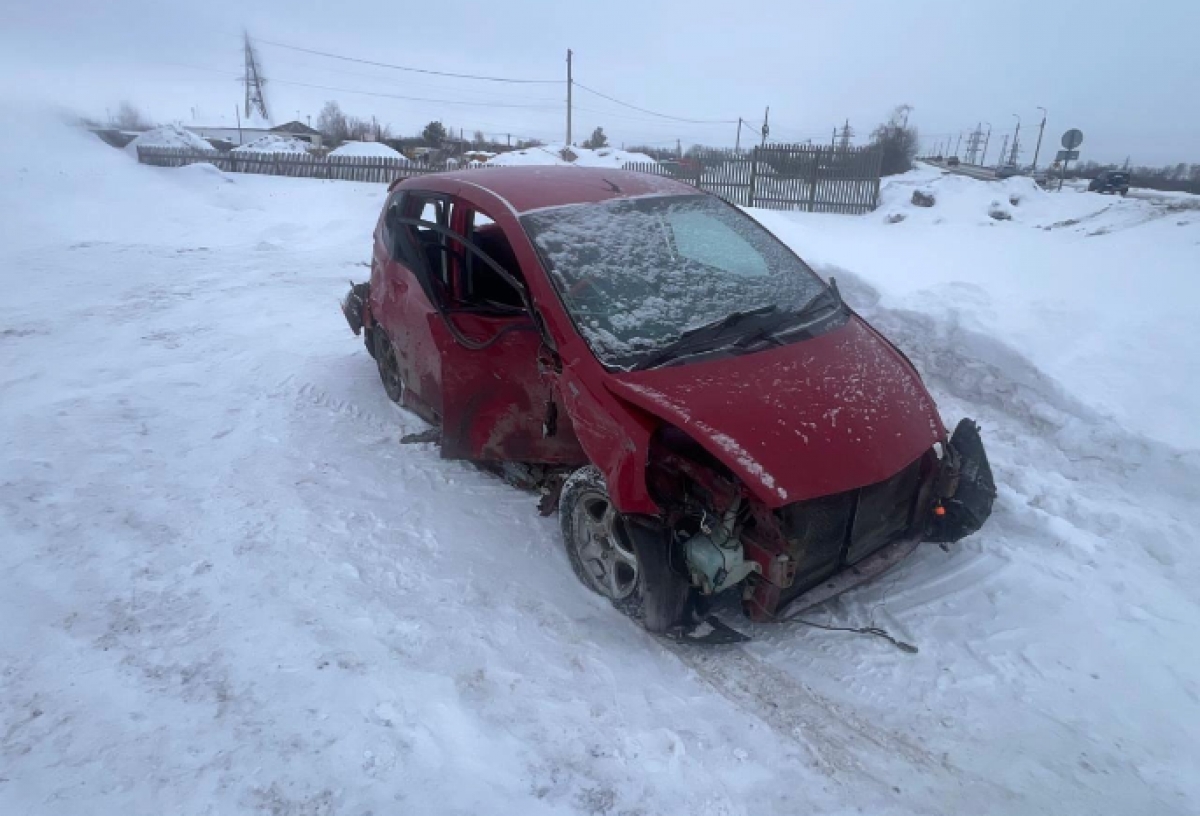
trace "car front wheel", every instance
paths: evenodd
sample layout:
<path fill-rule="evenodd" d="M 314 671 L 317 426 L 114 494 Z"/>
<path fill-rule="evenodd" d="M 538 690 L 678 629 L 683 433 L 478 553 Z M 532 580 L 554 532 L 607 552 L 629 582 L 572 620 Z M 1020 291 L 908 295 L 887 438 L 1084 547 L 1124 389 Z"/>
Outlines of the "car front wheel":
<path fill-rule="evenodd" d="M 563 487 L 559 505 L 560 521 L 564 542 L 572 568 L 582 583 L 593 591 L 607 598 L 621 612 L 639 621 L 650 631 L 657 633 L 667 632 L 680 623 L 689 590 L 688 582 L 671 568 L 669 536 L 652 525 L 628 519 L 616 509 L 611 501 L 603 475 L 596 466 L 587 466 L 573 473 Z"/>

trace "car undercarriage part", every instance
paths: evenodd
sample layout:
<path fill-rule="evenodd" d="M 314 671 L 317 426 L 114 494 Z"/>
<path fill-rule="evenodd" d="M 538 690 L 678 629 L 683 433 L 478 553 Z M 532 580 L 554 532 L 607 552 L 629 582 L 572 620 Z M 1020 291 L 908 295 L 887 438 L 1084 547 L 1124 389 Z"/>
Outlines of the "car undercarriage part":
<path fill-rule="evenodd" d="M 744 560 L 742 545 L 737 534 L 737 521 L 742 499 L 738 497 L 734 499 L 717 524 L 710 526 L 707 515 L 700 521 L 700 530 L 684 543 L 684 550 L 692 581 L 704 595 L 712 595 L 740 582 L 759 567 L 755 562 Z"/>

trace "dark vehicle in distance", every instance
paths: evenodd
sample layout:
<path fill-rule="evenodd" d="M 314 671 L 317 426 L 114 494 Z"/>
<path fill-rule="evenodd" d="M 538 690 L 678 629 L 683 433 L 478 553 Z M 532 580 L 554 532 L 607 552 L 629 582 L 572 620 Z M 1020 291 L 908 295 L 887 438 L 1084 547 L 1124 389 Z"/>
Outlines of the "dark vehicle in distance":
<path fill-rule="evenodd" d="M 1088 190 L 1092 192 L 1097 192 L 1103 194 L 1117 194 L 1124 196 L 1128 194 L 1130 183 L 1130 177 L 1128 173 L 1123 171 L 1103 171 L 1089 183 Z"/>
<path fill-rule="evenodd" d="M 960 159 L 956 156 L 952 156 L 946 159 L 946 166 L 956 167 L 960 165 Z"/>
<path fill-rule="evenodd" d="M 954 541 L 978 529 L 990 513 L 996 490 L 976 424 L 964 418 L 950 435 L 918 373 L 903 354 L 856 313 L 784 243 L 737 208 L 688 185 L 650 174 L 594 168 L 515 167 L 420 176 L 392 185 L 375 230 L 371 280 L 353 285 L 341 308 L 354 333 L 363 334 L 388 396 L 429 421 L 443 457 L 472 461 L 543 492 L 542 511 L 558 513 L 568 561 L 582 583 L 652 631 L 705 642 L 735 633 L 704 612 L 717 593 L 736 592 L 751 619 L 772 620 L 792 601 L 809 606 L 883 572 L 925 541 Z"/>

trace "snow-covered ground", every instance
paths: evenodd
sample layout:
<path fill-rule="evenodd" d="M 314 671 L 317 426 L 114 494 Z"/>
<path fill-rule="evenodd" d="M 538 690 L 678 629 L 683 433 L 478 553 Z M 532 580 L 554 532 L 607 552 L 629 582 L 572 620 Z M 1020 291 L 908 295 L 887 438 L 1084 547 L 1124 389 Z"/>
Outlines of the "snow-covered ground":
<path fill-rule="evenodd" d="M 348 278 L 362 279 L 383 185 L 224 174 L 209 166 L 146 168 L 82 132 L 23 114 L 11 135 L 37 148 L 0 157 L 0 445 L 0 815 L 486 813 L 681 814 L 1189 814 L 1200 808 L 1200 660 L 1197 656 L 1200 444 L 1185 418 L 1196 397 L 1200 213 L 1094 196 L 1023 197 L 1003 223 L 987 216 L 1002 186 L 916 175 L 888 185 L 886 207 L 865 218 L 754 212 L 841 285 L 849 301 L 903 347 L 926 376 L 948 422 L 965 413 L 981 420 L 1001 491 L 995 514 L 983 532 L 945 551 L 927 545 L 894 573 L 809 615 L 832 625 L 878 624 L 921 649 L 910 656 L 880 640 L 786 624 L 745 628 L 756 640 L 734 649 L 680 649 L 646 635 L 576 582 L 551 520 L 537 516 L 532 498 L 467 465 L 441 461 L 432 447 L 397 444 L 421 422 L 387 402 L 371 362 L 335 307 Z M 902 204 L 917 184 L 939 198 L 929 212 Z"/>
<path fill-rule="evenodd" d="M 488 165 L 508 166 L 531 165 L 565 165 L 574 164 L 579 166 L 621 168 L 627 163 L 656 163 L 653 158 L 643 153 L 626 151 L 611 147 L 593 149 L 573 146 L 569 149 L 575 156 L 574 162 L 562 159 L 564 144 L 558 143 L 505 152 L 488 160 Z"/>

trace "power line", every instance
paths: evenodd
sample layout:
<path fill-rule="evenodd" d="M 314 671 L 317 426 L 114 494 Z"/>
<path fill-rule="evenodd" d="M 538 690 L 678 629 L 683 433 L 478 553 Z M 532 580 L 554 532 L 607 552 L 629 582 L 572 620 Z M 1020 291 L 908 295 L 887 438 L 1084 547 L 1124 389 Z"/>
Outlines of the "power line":
<path fill-rule="evenodd" d="M 657 112 L 628 103 L 593 89 L 574 80 L 574 85 L 595 95 L 615 103 L 659 118 L 694 124 L 736 124 L 738 120 L 703 120 L 678 117 Z"/>
<path fill-rule="evenodd" d="M 488 98 L 500 97 L 533 102 L 551 102 L 560 103 L 559 98 L 534 97 L 517 94 L 506 93 L 490 88 L 474 88 L 447 86 L 443 84 L 429 84 L 419 81 L 405 81 L 405 89 L 415 89 L 474 94 L 486 94 Z M 272 65 L 282 64 L 287 69 L 327 73 L 331 73 L 368 79 L 381 82 L 394 83 L 394 78 L 380 74 L 316 64 L 310 61 L 292 61 L 285 57 L 272 57 Z"/>
<path fill-rule="evenodd" d="M 364 64 L 392 69 L 432 75 L 495 82 L 521 84 L 562 84 L 562 80 L 521 79 L 449 72 L 398 65 L 352 57 L 266 40 L 255 38 L 256 42 L 271 46 L 343 61 Z"/>
<path fill-rule="evenodd" d="M 559 109 L 558 105 L 521 104 L 454 100 L 418 97 L 307 83 L 275 78 L 271 81 L 276 84 L 347 93 L 400 100 L 483 107 L 552 110 Z M 240 77 L 239 73 L 222 69 L 171 62 L 158 63 L 196 70 L 207 71 Z"/>

